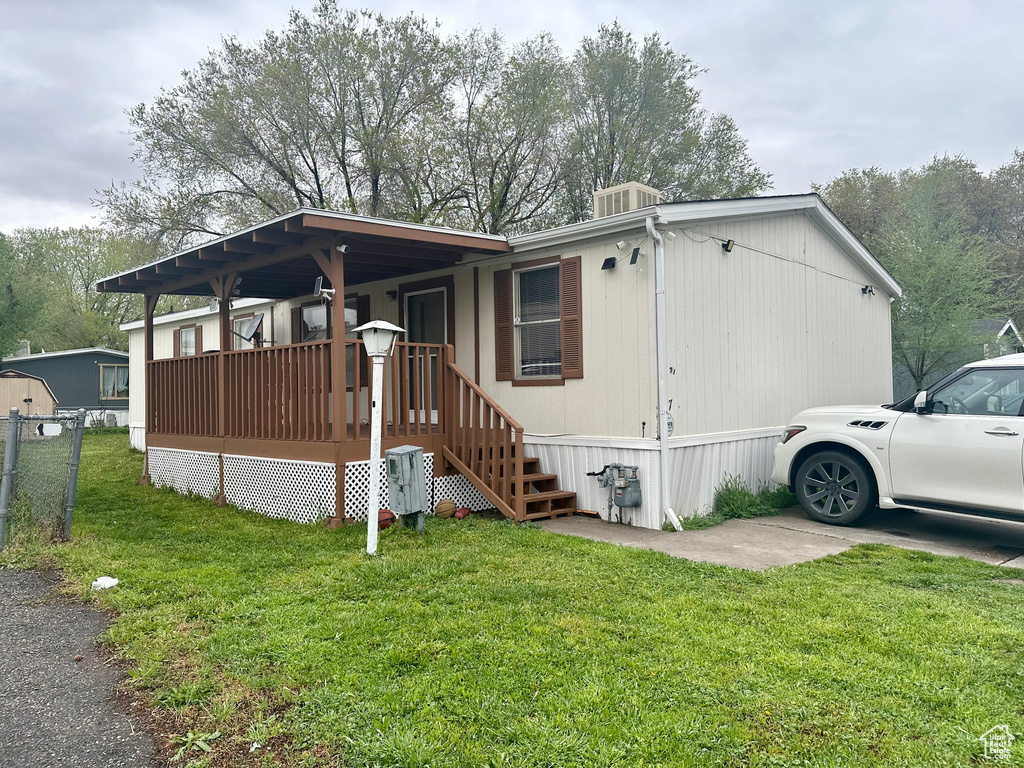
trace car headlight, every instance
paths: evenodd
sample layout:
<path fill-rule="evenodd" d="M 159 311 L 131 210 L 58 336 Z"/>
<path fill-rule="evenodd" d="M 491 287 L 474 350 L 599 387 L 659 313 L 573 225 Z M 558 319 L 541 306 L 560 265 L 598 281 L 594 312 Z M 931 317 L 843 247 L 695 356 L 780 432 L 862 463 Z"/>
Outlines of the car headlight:
<path fill-rule="evenodd" d="M 784 444 L 792 438 L 807 429 L 805 426 L 789 426 L 784 430 L 781 442 Z"/>

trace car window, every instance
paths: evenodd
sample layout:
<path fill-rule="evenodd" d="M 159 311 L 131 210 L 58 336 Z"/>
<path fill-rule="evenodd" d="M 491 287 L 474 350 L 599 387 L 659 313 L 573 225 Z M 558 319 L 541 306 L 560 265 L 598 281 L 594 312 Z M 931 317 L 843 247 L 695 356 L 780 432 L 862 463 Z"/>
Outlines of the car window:
<path fill-rule="evenodd" d="M 929 392 L 930 412 L 940 414 L 945 413 L 987 415 L 1020 416 L 1024 397 L 1024 369 L 995 368 L 991 369 L 972 369 L 965 375 L 953 381 L 941 385 Z"/>

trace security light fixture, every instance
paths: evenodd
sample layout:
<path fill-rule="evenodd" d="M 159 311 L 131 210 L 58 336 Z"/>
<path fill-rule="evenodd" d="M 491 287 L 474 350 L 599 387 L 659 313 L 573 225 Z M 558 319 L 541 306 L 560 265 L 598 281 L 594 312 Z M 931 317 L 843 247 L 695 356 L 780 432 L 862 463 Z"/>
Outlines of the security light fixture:
<path fill-rule="evenodd" d="M 396 290 L 390 290 L 385 292 L 386 296 L 389 301 L 397 301 L 398 291 Z"/>
<path fill-rule="evenodd" d="M 674 231 L 669 230 L 664 232 L 665 236 L 669 239 L 672 240 L 676 239 L 677 235 Z"/>
<path fill-rule="evenodd" d="M 611 270 L 615 268 L 616 264 L 616 259 L 613 257 L 608 257 L 603 261 L 602 268 L 601 266 L 602 271 L 607 270 Z"/>
<path fill-rule="evenodd" d="M 869 295 L 874 295 L 874 287 L 870 285 L 866 285 L 861 288 L 862 294 Z"/>
<path fill-rule="evenodd" d="M 637 263 L 638 259 L 641 254 L 640 247 L 635 247 L 631 253 L 629 264 L 634 265 Z"/>
<path fill-rule="evenodd" d="M 323 288 L 323 276 L 321 276 L 316 278 L 314 285 L 313 296 L 316 297 L 322 297 L 329 301 L 333 300 L 335 293 L 335 289 Z"/>
<path fill-rule="evenodd" d="M 733 240 L 730 239 L 725 241 L 721 245 L 722 249 L 727 253 L 731 253 L 735 244 Z"/>

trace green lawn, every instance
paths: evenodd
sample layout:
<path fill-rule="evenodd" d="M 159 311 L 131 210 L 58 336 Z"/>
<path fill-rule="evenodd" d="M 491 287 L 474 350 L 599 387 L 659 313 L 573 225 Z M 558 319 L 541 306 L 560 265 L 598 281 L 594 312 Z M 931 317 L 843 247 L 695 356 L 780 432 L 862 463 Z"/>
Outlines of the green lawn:
<path fill-rule="evenodd" d="M 197 747 L 184 753 L 202 765 L 601 766 L 957 766 L 983 762 L 980 734 L 1006 723 L 1018 737 L 1013 758 L 1024 765 L 1024 587 L 998 580 L 1024 576 L 1017 571 L 881 546 L 865 546 L 817 562 L 759 573 L 693 563 L 485 520 L 429 520 L 425 538 L 395 527 L 383 533 L 378 558 L 363 556 L 364 527 L 332 531 L 274 520 L 137 485 L 142 458 L 129 453 L 124 435 L 97 435 L 86 440 L 72 544 L 58 547 L 54 556 L 83 595 L 97 575 L 117 575 L 121 586 L 91 598 L 121 614 L 105 638 L 132 667 L 133 683 L 150 702 L 175 714 L 179 734 L 221 731 L 209 756 Z M 252 741 L 271 747 L 249 752 Z"/>

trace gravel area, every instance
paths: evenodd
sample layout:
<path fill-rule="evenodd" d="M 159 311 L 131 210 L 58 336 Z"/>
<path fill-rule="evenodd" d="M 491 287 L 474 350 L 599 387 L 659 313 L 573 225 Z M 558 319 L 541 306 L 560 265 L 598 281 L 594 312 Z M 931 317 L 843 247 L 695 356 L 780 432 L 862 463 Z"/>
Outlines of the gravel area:
<path fill-rule="evenodd" d="M 85 605 L 49 597 L 58 580 L 54 574 L 0 570 L 0 691 L 0 768 L 128 768 L 152 766 L 153 741 L 118 708 L 112 694 L 120 678 L 119 670 L 104 663 L 94 644 L 97 636 L 105 629 L 109 618 Z"/>

